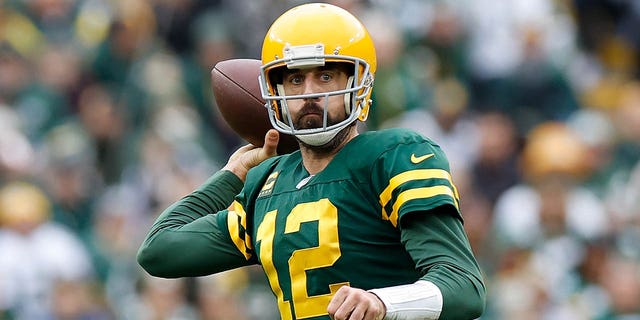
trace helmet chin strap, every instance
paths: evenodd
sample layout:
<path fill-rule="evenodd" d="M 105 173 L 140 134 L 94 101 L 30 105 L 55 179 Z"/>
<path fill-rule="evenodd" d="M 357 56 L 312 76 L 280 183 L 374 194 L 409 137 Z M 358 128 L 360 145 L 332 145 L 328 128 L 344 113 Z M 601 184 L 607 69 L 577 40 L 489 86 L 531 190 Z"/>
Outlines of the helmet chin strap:
<path fill-rule="evenodd" d="M 339 127 L 334 129 L 322 132 L 310 134 L 300 135 L 295 135 L 297 138 L 306 144 L 313 146 L 321 146 L 326 144 L 338 134 L 343 127 Z"/>

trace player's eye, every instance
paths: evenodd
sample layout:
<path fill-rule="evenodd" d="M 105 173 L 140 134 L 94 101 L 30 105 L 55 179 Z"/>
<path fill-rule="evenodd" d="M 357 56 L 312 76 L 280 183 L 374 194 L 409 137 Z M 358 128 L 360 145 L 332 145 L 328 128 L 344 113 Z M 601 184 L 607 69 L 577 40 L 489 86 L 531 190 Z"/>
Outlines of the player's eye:
<path fill-rule="evenodd" d="M 329 81 L 333 78 L 333 74 L 329 72 L 324 72 L 320 75 L 320 79 L 325 82 L 327 82 Z"/>
<path fill-rule="evenodd" d="M 293 74 L 287 77 L 287 82 L 296 85 L 298 85 L 303 83 L 303 76 L 299 74 Z"/>

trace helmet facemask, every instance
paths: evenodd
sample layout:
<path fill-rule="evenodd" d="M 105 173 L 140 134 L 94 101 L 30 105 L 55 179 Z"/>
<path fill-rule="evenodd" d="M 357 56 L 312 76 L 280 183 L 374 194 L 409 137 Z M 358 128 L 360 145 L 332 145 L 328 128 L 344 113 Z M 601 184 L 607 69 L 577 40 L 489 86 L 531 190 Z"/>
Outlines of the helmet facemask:
<path fill-rule="evenodd" d="M 272 126 L 280 132 L 293 135 L 306 144 L 313 146 L 321 146 L 326 144 L 337 135 L 337 133 L 357 120 L 366 121 L 370 104 L 369 98 L 371 93 L 373 79 L 369 64 L 365 61 L 356 57 L 336 55 L 325 55 L 323 45 L 306 46 L 289 47 L 284 50 L 285 57 L 271 62 L 262 67 L 259 79 L 262 95 L 265 100 Z M 282 77 L 276 74 L 283 68 L 300 69 L 324 66 L 328 63 L 345 63 L 353 68 L 349 75 L 346 88 L 340 90 L 310 94 L 292 95 L 287 95 L 282 84 Z M 297 128 L 290 114 L 287 101 L 295 99 L 311 99 L 314 98 L 322 98 L 323 110 L 323 122 L 321 127 L 303 129 Z M 343 95 L 346 118 L 336 123 L 330 123 L 328 116 L 329 97 Z"/>

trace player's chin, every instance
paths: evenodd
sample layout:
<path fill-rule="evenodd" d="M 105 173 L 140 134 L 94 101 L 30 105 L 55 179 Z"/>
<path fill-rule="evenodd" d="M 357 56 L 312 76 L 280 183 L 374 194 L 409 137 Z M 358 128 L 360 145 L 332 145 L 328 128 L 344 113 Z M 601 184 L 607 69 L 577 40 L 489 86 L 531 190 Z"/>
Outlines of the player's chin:
<path fill-rule="evenodd" d="M 323 126 L 323 122 L 322 115 L 312 114 L 308 114 L 299 118 L 296 122 L 296 128 L 299 129 L 309 129 L 320 128 Z"/>

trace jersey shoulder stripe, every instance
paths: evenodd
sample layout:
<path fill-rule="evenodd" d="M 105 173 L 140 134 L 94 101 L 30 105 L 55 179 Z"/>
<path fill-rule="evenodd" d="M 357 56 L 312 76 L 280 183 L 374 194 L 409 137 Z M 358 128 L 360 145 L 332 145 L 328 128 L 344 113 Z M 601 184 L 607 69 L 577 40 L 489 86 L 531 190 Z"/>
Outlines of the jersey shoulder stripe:
<path fill-rule="evenodd" d="M 449 172 L 441 169 L 417 169 L 403 172 L 391 178 L 387 186 L 380 195 L 379 200 L 382 207 L 382 218 L 391 222 L 393 226 L 397 226 L 398 216 L 398 212 L 402 205 L 409 201 L 417 199 L 428 199 L 440 196 L 446 196 L 450 198 L 456 209 L 459 209 L 459 195 Z M 440 179 L 446 181 L 446 183 L 438 185 L 426 187 L 418 187 L 399 191 L 391 208 L 387 206 L 392 199 L 392 193 L 405 183 L 420 180 L 428 180 L 431 179 Z"/>
<path fill-rule="evenodd" d="M 446 204 L 451 204 L 459 212 L 459 195 L 451 175 L 448 159 L 440 147 L 433 141 L 411 130 L 396 128 L 363 134 L 359 146 L 360 154 L 366 154 L 373 159 L 371 163 L 371 173 L 372 181 L 379 186 L 378 193 L 378 200 L 382 209 L 381 215 L 382 219 L 390 221 L 393 226 L 397 227 L 399 219 L 404 213 L 418 210 L 425 211 Z"/>
<path fill-rule="evenodd" d="M 248 260 L 253 256 L 253 249 L 250 235 L 247 231 L 247 215 L 242 205 L 238 201 L 234 201 L 232 204 L 230 209 L 227 214 L 227 225 L 231 239 L 236 247 L 244 256 Z"/>

